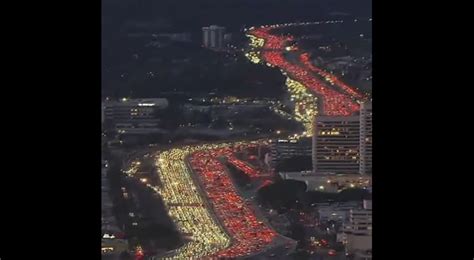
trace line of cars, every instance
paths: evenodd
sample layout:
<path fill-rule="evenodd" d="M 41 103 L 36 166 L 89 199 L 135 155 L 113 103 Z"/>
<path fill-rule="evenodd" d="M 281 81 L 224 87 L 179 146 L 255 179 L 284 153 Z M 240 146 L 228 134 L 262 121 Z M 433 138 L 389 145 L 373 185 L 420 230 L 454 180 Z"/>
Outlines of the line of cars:
<path fill-rule="evenodd" d="M 360 105 L 352 96 L 348 94 L 353 89 L 345 85 L 341 85 L 345 93 L 341 93 L 335 90 L 316 77 L 313 73 L 316 72 L 334 82 L 335 85 L 341 81 L 335 81 L 335 77 L 328 74 L 321 74 L 321 71 L 315 70 L 315 67 L 309 68 L 303 62 L 304 66 L 299 65 L 289 62 L 285 56 L 286 48 L 293 39 L 291 36 L 283 36 L 272 34 L 273 27 L 264 26 L 247 31 L 247 34 L 264 40 L 264 45 L 261 49 L 261 57 L 270 67 L 277 67 L 281 69 L 283 74 L 294 80 L 299 82 L 305 86 L 318 96 L 322 98 L 322 103 L 321 112 L 326 115 L 339 116 L 349 116 L 360 109 Z"/>
<path fill-rule="evenodd" d="M 305 52 L 305 53 L 300 54 L 299 58 L 300 62 L 306 66 L 307 68 L 323 77 L 326 81 L 330 83 L 330 84 L 338 87 L 347 94 L 358 100 L 363 100 L 367 98 L 366 96 L 359 91 L 353 87 L 350 86 L 343 82 L 338 78 L 334 75 L 330 73 L 325 71 L 322 69 L 315 66 L 311 63 L 309 54 Z"/>
<path fill-rule="evenodd" d="M 197 150 L 202 149 L 210 148 L 209 144 L 201 146 L 190 146 L 168 150 L 159 154 L 156 163 L 160 180 L 162 184 L 160 187 L 153 187 L 163 198 L 169 214 L 182 234 L 186 236 L 188 241 L 183 246 L 168 254 L 164 259 L 188 259 L 204 257 L 215 253 L 229 246 L 231 242 L 230 238 L 220 225 L 213 217 L 210 209 L 206 206 L 205 199 L 198 191 L 197 193 L 198 188 L 194 182 L 191 175 L 192 173 L 185 163 L 185 157 Z"/>
<path fill-rule="evenodd" d="M 190 164 L 203 186 L 207 196 L 217 216 L 221 221 L 229 234 L 232 238 L 232 245 L 212 256 L 222 259 L 233 258 L 257 254 L 271 246 L 275 237 L 277 237 L 277 233 L 269 227 L 263 222 L 258 219 L 251 204 L 241 197 L 224 166 L 217 158 L 228 156 L 230 152 L 236 151 L 227 147 L 210 150 L 203 150 L 193 153 L 189 158 Z"/>
<path fill-rule="evenodd" d="M 184 259 L 208 257 L 213 258 L 235 258 L 241 256 L 247 256 L 260 253 L 271 246 L 278 234 L 263 222 L 258 219 L 251 204 L 241 197 L 218 157 L 227 157 L 228 161 L 252 177 L 258 176 L 258 172 L 234 156 L 236 146 L 243 143 L 233 144 L 210 144 L 195 146 L 189 146 L 173 149 L 160 153 L 156 162 L 162 186 L 153 188 L 162 196 L 169 213 L 182 234 L 186 234 L 190 240 L 185 245 L 172 252 L 166 259 Z M 285 57 L 286 48 L 293 39 L 291 36 L 283 36 L 272 34 L 273 27 L 260 27 L 247 32 L 254 37 L 254 47 L 261 49 L 259 53 L 268 66 L 279 67 L 286 76 L 291 80 L 298 83 L 322 98 L 322 110 L 325 115 L 345 116 L 350 115 L 359 110 L 359 105 L 355 100 L 361 97 L 350 87 L 342 83 L 335 77 L 317 68 L 309 62 L 307 54 L 300 55 L 300 61 L 304 66 L 291 63 Z M 298 111 L 306 109 L 312 113 L 300 113 L 305 120 L 310 121 L 312 116 L 316 113 L 316 97 L 304 91 L 298 91 L 306 98 L 305 103 L 298 105 Z M 313 73 L 317 73 L 330 83 L 339 86 L 344 93 L 340 93 L 317 78 Z M 192 174 L 196 174 L 206 195 L 201 194 L 193 179 Z M 187 167 L 185 158 L 189 158 L 189 164 L 192 170 Z M 297 90 L 298 85 L 291 84 Z M 216 214 L 219 221 L 214 218 Z"/>
<path fill-rule="evenodd" d="M 165 255 L 162 259 L 183 259 L 206 258 L 214 259 L 233 258 L 258 254 L 271 247 L 274 239 L 278 234 L 263 222 L 258 219 L 251 204 L 240 196 L 229 175 L 223 163 L 218 158 L 226 157 L 235 165 L 251 176 L 258 176 L 259 173 L 244 162 L 236 158 L 235 153 L 248 146 L 253 148 L 255 144 L 238 142 L 234 143 L 210 144 L 177 148 L 162 152 L 157 156 L 156 164 L 162 186 L 149 186 L 162 196 L 169 214 L 187 241 L 183 246 Z M 195 183 L 196 179 L 200 183 Z"/>

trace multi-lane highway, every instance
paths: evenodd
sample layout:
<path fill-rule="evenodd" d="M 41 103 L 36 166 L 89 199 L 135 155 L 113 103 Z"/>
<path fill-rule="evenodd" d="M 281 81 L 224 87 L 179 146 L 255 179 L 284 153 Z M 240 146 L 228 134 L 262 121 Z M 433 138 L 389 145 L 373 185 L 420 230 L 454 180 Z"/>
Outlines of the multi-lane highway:
<path fill-rule="evenodd" d="M 331 23 L 340 23 L 343 21 L 328 21 L 324 22 L 282 24 L 257 27 L 253 27 L 246 31 L 246 35 L 250 40 L 249 46 L 246 56 L 251 62 L 266 64 L 267 66 L 279 68 L 283 75 L 287 76 L 286 84 L 291 95 L 291 99 L 295 104 L 295 109 L 294 113 L 295 119 L 301 122 L 305 127 L 307 137 L 312 134 L 312 126 L 311 122 L 317 113 L 330 116 L 348 116 L 353 114 L 360 109 L 360 103 L 368 99 L 366 95 L 362 93 L 355 88 L 341 81 L 338 77 L 311 63 L 309 54 L 300 49 L 295 43 L 295 39 L 287 34 L 283 35 L 276 33 L 282 29 L 286 29 L 296 26 L 317 25 Z"/>
<path fill-rule="evenodd" d="M 222 162 L 218 158 L 225 157 L 231 163 L 253 178 L 258 176 L 259 172 L 244 162 L 236 158 L 235 153 L 246 146 L 252 147 L 256 144 L 246 143 L 225 143 L 182 147 L 160 153 L 157 157 L 158 172 L 163 185 L 159 187 L 153 187 L 162 197 L 172 219 L 189 241 L 182 247 L 162 257 L 166 259 L 215 258 L 232 258 L 249 256 L 259 254 L 284 243 L 291 243 L 289 239 L 279 236 L 276 232 L 257 216 L 255 207 L 250 203 L 241 197 L 234 183 Z"/>
<path fill-rule="evenodd" d="M 255 146 L 255 143 L 244 142 L 209 144 L 177 148 L 162 152 L 157 156 L 156 163 L 161 183 L 161 187 L 151 187 L 161 195 L 171 217 L 181 232 L 188 240 L 184 246 L 167 254 L 162 258 L 171 259 L 222 258 L 231 259 L 241 257 L 265 255 L 271 250 L 287 251 L 281 247 L 292 243 L 292 241 L 277 234 L 260 215 L 252 203 L 243 198 L 222 162 L 219 158 L 223 158 L 252 178 L 258 177 L 261 173 L 235 156 L 236 152 L 245 147 Z M 293 37 L 276 34 L 274 30 L 288 25 L 254 27 L 246 32 L 250 39 L 250 51 L 245 55 L 255 63 L 265 62 L 269 66 L 278 68 L 288 77 L 287 84 L 292 99 L 295 103 L 295 118 L 305 124 L 307 136 L 311 134 L 311 122 L 316 113 L 334 116 L 348 116 L 359 110 L 359 104 L 366 97 L 356 89 L 343 83 L 335 76 L 311 64 L 308 54 L 298 49 L 293 42 Z"/>

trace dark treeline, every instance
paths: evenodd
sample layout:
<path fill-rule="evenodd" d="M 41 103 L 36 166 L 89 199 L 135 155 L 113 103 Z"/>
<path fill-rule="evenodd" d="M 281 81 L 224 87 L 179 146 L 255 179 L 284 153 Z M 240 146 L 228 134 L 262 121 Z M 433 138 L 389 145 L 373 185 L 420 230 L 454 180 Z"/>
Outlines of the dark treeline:
<path fill-rule="evenodd" d="M 371 199 L 371 193 L 365 189 L 353 188 L 349 188 L 337 193 L 333 193 L 314 191 L 310 191 L 306 192 L 306 185 L 304 182 L 292 180 L 280 180 L 272 184 L 262 188 L 257 192 L 257 198 L 261 204 L 279 211 L 282 211 L 286 209 L 296 208 L 301 209 L 309 207 L 314 203 L 335 202 L 361 201 L 365 199 Z"/>

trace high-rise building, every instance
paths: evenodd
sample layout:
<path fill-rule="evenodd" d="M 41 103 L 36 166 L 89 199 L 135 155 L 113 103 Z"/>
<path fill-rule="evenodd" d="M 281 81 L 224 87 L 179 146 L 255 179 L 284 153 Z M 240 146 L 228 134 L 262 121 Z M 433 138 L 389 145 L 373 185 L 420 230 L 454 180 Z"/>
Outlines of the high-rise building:
<path fill-rule="evenodd" d="M 317 116 L 313 123 L 313 134 L 312 155 L 313 171 L 316 173 L 325 173 L 329 172 L 336 173 L 358 173 L 360 168 L 359 163 L 360 123 L 359 116 Z"/>
<path fill-rule="evenodd" d="M 360 174 L 372 174 L 372 103 L 365 103 L 361 105 L 360 116 Z"/>
<path fill-rule="evenodd" d="M 224 48 L 224 43 L 225 27 L 221 27 L 216 25 L 210 25 L 212 26 L 202 28 L 203 32 L 203 45 L 204 47 L 218 50 Z"/>

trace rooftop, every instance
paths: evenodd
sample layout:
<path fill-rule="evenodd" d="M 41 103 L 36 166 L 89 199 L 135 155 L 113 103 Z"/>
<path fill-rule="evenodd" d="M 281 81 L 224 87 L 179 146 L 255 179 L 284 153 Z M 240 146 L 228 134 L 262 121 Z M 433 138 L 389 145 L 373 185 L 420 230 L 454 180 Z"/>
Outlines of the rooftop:
<path fill-rule="evenodd" d="M 155 98 L 137 99 L 133 99 L 123 98 L 119 100 L 106 100 L 104 101 L 104 105 L 116 105 L 131 106 L 129 105 L 138 106 L 143 106 L 168 105 L 168 100 L 165 98 Z"/>

